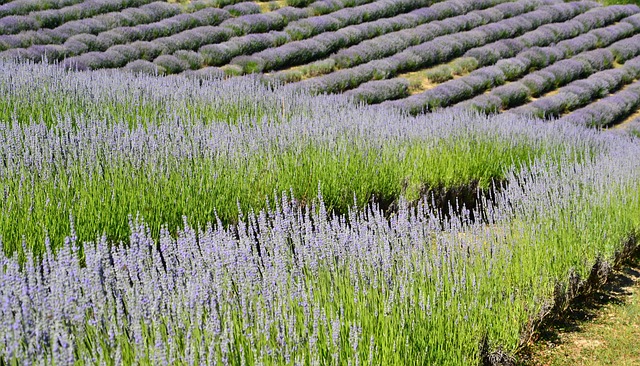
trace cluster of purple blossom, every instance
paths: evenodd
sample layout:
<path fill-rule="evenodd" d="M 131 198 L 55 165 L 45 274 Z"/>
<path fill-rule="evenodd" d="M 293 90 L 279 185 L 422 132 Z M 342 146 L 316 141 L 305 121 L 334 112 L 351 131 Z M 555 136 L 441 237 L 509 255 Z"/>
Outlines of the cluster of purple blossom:
<path fill-rule="evenodd" d="M 619 68 L 609 69 L 592 74 L 586 79 L 574 81 L 559 89 L 557 93 L 549 96 L 542 97 L 526 105 L 510 110 L 509 113 L 533 115 L 540 117 L 546 118 L 559 115 L 590 103 L 593 99 L 602 97 L 640 77 L 640 68 L 637 67 L 640 60 L 640 50 L 634 54 L 638 56 L 625 62 L 623 66 Z M 613 57 L 610 52 L 606 50 L 601 50 L 610 54 L 604 56 L 609 58 L 610 66 L 613 62 Z M 637 48 L 640 48 L 640 36 L 636 36 Z M 601 63 L 601 60 L 596 60 L 592 63 L 592 67 Z M 586 57 L 582 61 L 587 62 L 594 57 Z"/>
<path fill-rule="evenodd" d="M 261 71 L 269 71 L 281 68 L 307 63 L 328 55 L 342 48 L 350 46 L 371 38 L 402 29 L 413 28 L 419 25 L 454 16 L 458 16 L 472 10 L 495 5 L 505 0 L 487 0 L 481 1 L 459 0 L 450 0 L 419 9 L 390 18 L 386 18 L 345 27 L 331 32 L 327 32 L 299 41 L 289 42 L 281 46 L 267 49 L 261 52 L 251 55 L 252 59 L 261 66 Z M 313 24 L 315 18 L 311 18 L 306 21 Z M 291 25 L 284 29 L 288 32 Z M 356 8 L 347 10 L 356 10 Z"/>
<path fill-rule="evenodd" d="M 58 9 L 52 9 L 33 12 L 26 15 L 12 16 L 8 16 L 0 18 L 0 34 L 13 34 L 27 30 L 36 30 L 42 28 L 52 28 L 58 26 L 67 21 L 92 17 L 99 14 L 122 10 L 129 7 L 138 7 L 152 2 L 154 0 L 88 0 L 69 6 Z"/>
<path fill-rule="evenodd" d="M 221 65 L 227 63 L 237 56 L 251 54 L 272 47 L 277 47 L 291 41 L 291 37 L 288 33 L 281 31 L 271 31 L 264 33 L 253 33 L 254 30 L 240 29 L 236 29 L 236 25 L 228 25 L 234 22 L 231 20 L 220 25 L 223 27 L 231 27 L 238 35 L 230 38 L 228 41 L 209 44 L 204 45 L 198 49 L 199 56 L 194 56 L 202 60 L 201 65 L 197 66 L 193 62 L 188 69 L 197 69 L 205 65 Z M 170 59 L 173 66 L 177 65 L 177 61 L 175 57 L 182 58 L 178 55 L 166 56 L 163 55 L 163 60 L 153 62 L 164 69 L 161 69 L 168 72 L 178 72 L 185 67 L 184 62 L 182 67 L 165 67 L 166 62 Z M 313 4 L 308 8 L 298 10 L 296 14 L 284 14 L 286 20 L 294 20 L 298 18 L 304 18 L 307 14 L 311 13 L 314 6 L 318 6 L 321 1 Z M 157 69 L 148 62 L 139 60 L 131 61 L 133 69 L 139 69 L 143 64 L 145 69 L 149 71 Z M 341 9 L 346 6 L 358 5 L 358 2 L 338 2 L 331 7 L 322 10 L 327 11 Z M 249 64 L 253 59 L 245 56 L 237 60 L 238 63 Z M 242 24 L 256 24 L 256 19 L 251 19 L 242 21 Z M 282 8 L 280 11 L 290 12 L 292 8 Z M 220 74 L 216 68 L 212 68 L 216 74 Z M 153 60 L 153 58 L 144 57 L 145 60 Z M 203 73 L 208 75 L 208 71 Z M 246 33 L 252 33 L 244 35 Z"/>
<path fill-rule="evenodd" d="M 464 56 L 476 58 L 480 66 L 490 65 L 502 59 L 514 56 L 527 48 L 548 46 L 553 43 L 572 38 L 584 33 L 614 22 L 639 12 L 638 8 L 634 5 L 627 6 L 612 6 L 593 9 L 570 20 L 560 23 L 546 24 L 532 31 L 513 39 L 503 39 L 484 46 L 472 49 L 466 52 Z M 607 37 L 608 33 L 604 30 L 591 33 L 600 38 Z M 613 43 L 616 39 L 610 39 L 607 44 Z M 614 38 L 618 37 L 616 32 Z"/>
<path fill-rule="evenodd" d="M 205 64 L 211 66 L 217 66 L 229 63 L 235 56 L 246 56 L 267 49 L 280 46 L 291 41 L 291 35 L 285 31 L 271 31 L 271 32 L 259 34 L 248 34 L 244 36 L 233 37 L 229 41 L 215 44 L 211 44 L 201 47 L 198 52 L 203 56 Z M 367 3 L 368 1 L 351 2 L 343 1 L 333 1 L 326 0 L 312 3 L 308 8 L 310 12 L 323 14 L 342 9 L 347 6 L 357 6 Z"/>
<path fill-rule="evenodd" d="M 316 0 L 311 2 L 307 7 L 313 15 L 323 15 L 338 11 L 344 8 L 354 7 L 370 3 L 377 0 Z"/>
<path fill-rule="evenodd" d="M 291 22 L 311 16 L 310 12 L 307 8 L 301 9 L 287 6 L 271 12 L 258 14 L 251 14 L 226 20 L 220 25 L 229 29 L 233 30 L 236 35 L 243 35 L 253 33 L 263 33 L 272 30 L 281 30 Z"/>
<path fill-rule="evenodd" d="M 495 88 L 489 93 L 467 101 L 461 106 L 487 111 L 495 111 L 501 108 L 507 108 L 523 102 L 531 96 L 527 80 L 537 78 L 539 74 L 554 75 L 549 79 L 557 85 L 563 85 L 570 81 L 592 72 L 601 70 L 610 65 L 613 60 L 609 51 L 600 49 L 576 56 L 569 60 L 557 61 L 578 52 L 599 46 L 608 46 L 605 40 L 599 40 L 595 35 L 604 31 L 610 36 L 606 40 L 616 40 L 638 32 L 640 28 L 634 28 L 629 22 L 621 22 L 610 26 L 594 30 L 572 39 L 563 41 L 553 46 L 542 48 L 534 48 L 522 52 L 515 57 L 500 60 L 493 66 L 487 66 L 474 71 L 463 77 L 440 84 L 422 93 L 413 95 L 403 100 L 387 103 L 414 113 L 445 107 L 463 101 L 488 89 Z M 508 81 L 516 80 L 529 72 L 531 68 L 542 68 L 553 62 L 557 62 L 552 65 L 528 75 L 519 82 L 497 87 Z M 609 49 L 637 40 L 630 38 L 614 43 Z M 565 42 L 576 46 L 570 48 L 566 48 Z M 640 9 L 634 6 L 636 13 Z M 639 14 L 631 16 L 640 18 Z"/>
<path fill-rule="evenodd" d="M 554 89 L 571 81 L 610 67 L 614 59 L 612 50 L 622 44 L 628 44 L 630 39 L 637 42 L 637 37 L 624 38 L 639 31 L 640 27 L 635 27 L 628 20 L 640 19 L 640 14 L 636 14 L 608 27 L 594 30 L 574 38 L 560 42 L 553 46 L 541 48 L 533 48 L 522 52 L 513 58 L 499 61 L 498 65 L 487 67 L 479 70 L 497 70 L 499 65 L 511 65 L 512 72 L 505 72 L 503 80 L 512 80 L 523 75 L 530 68 L 540 69 L 526 75 L 522 79 L 494 89 L 487 93 L 460 103 L 455 107 L 471 108 L 484 112 L 495 112 L 503 108 L 508 108 L 521 103 L 533 96 L 537 96 Z M 609 46 L 607 42 L 616 40 L 622 38 L 626 39 L 612 43 L 607 49 L 587 50 L 601 46 Z M 599 39 L 596 35 L 605 32 L 609 35 L 606 39 Z M 523 64 L 528 66 L 526 70 L 520 70 Z M 630 50 L 640 51 L 637 45 Z M 577 54 L 568 60 L 564 58 Z"/>
<path fill-rule="evenodd" d="M 574 111 L 566 116 L 562 117 L 560 121 L 584 125 L 592 127 L 604 127 L 613 124 L 632 113 L 640 107 L 640 81 L 636 81 L 615 94 L 606 97 L 588 105 L 585 107 Z M 631 60 L 626 63 L 635 63 L 635 66 L 639 71 L 636 75 L 640 75 L 640 58 Z"/>
<path fill-rule="evenodd" d="M 357 86 L 372 79 L 384 79 L 401 72 L 410 71 L 439 63 L 445 62 L 454 57 L 462 54 L 468 50 L 502 38 L 508 38 L 536 28 L 544 24 L 566 19 L 588 10 L 591 6 L 579 3 L 560 3 L 542 7 L 536 10 L 497 22 L 478 27 L 470 31 L 435 38 L 431 41 L 408 48 L 404 51 L 389 57 L 369 62 L 365 64 L 319 77 L 305 80 L 294 85 L 308 88 L 316 92 L 340 92 Z M 533 3 L 525 0 L 524 2 L 508 3 L 499 5 L 508 5 L 523 8 Z"/>
<path fill-rule="evenodd" d="M 206 65 L 217 66 L 225 64 L 231 61 L 236 56 L 251 54 L 272 47 L 277 47 L 290 41 L 291 39 L 288 33 L 281 31 L 270 31 L 272 32 L 257 34 L 249 34 L 244 36 L 234 37 L 227 41 L 215 44 L 211 44 L 201 47 L 198 51 L 202 56 Z"/>
<path fill-rule="evenodd" d="M 437 37 L 468 30 L 483 25 L 499 21 L 511 16 L 521 14 L 541 5 L 541 3 L 523 2 L 511 3 L 499 4 L 486 10 L 477 10 L 440 21 L 430 22 L 412 29 L 403 30 L 383 35 L 361 43 L 352 47 L 341 50 L 331 57 L 340 68 L 347 68 L 395 54 L 415 45 L 430 41 Z"/>
<path fill-rule="evenodd" d="M 622 132 L 623 134 L 627 134 L 633 136 L 640 137 L 640 115 L 629 118 L 629 121 L 624 121 L 616 131 Z M 588 120 L 583 124 L 588 126 Z"/>
<path fill-rule="evenodd" d="M 227 11 L 232 15 L 236 17 L 244 15 L 257 14 L 262 12 L 260 5 L 255 2 L 247 1 L 241 3 L 233 4 L 224 7 L 223 9 Z"/>

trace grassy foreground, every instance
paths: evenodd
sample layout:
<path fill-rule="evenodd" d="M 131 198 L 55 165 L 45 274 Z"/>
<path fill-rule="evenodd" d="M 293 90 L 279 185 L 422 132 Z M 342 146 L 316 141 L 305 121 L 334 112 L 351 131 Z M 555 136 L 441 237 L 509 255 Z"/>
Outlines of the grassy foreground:
<path fill-rule="evenodd" d="M 338 98 L 291 95 L 287 99 L 277 90 L 257 94 L 280 104 L 245 103 L 253 115 L 230 120 L 202 119 L 194 112 L 198 103 L 225 100 L 232 111 L 235 95 L 251 95 L 252 82 L 191 81 L 186 79 L 131 78 L 124 74 L 88 73 L 68 74 L 47 66 L 1 65 L 16 78 L 2 78 L 9 89 L 29 86 L 18 75 L 31 75 L 59 88 L 56 104 L 64 106 L 64 97 L 91 100 L 89 111 L 72 108 L 44 124 L 12 117 L 0 127 L 0 176 L 5 197 L 0 203 L 2 238 L 7 253 L 27 247 L 22 256 L 0 254 L 0 358 L 4 363 L 93 364 L 232 364 L 236 365 L 405 364 L 471 365 L 498 358 L 507 359 L 520 349 L 539 316 L 561 299 L 568 278 L 586 278 L 597 259 L 610 263 L 627 238 L 640 230 L 640 145 L 637 139 L 533 120 L 446 113 L 413 118 L 380 108 L 356 107 Z M 465 212 L 445 217 L 430 205 L 430 197 L 418 198 L 423 186 L 483 184 L 498 178 L 504 187 L 474 215 L 487 218 L 476 222 Z M 186 104 L 156 119 L 153 114 L 132 124 L 126 113 L 97 116 L 102 95 L 110 96 L 109 84 L 149 93 L 142 100 Z M 387 213 L 368 200 L 379 191 L 397 199 L 397 209 Z M 235 203 L 236 221 L 224 222 L 221 212 Z M 291 108 L 305 113 L 281 118 Z"/>

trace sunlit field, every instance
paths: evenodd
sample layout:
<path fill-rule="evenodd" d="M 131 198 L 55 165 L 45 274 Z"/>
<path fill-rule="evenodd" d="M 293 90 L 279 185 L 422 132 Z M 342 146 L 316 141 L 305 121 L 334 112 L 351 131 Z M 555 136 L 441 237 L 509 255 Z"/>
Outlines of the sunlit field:
<path fill-rule="evenodd" d="M 174 3 L 131 0 L 88 1 L 0 0 L 0 364 L 93 365 L 508 365 L 516 363 L 544 320 L 561 314 L 578 294 L 587 294 L 603 283 L 611 269 L 636 250 L 640 218 L 640 31 L 640 8 L 636 5 L 605 5 L 588 1 L 466 1 L 345 0 L 246 2 L 214 0 Z"/>

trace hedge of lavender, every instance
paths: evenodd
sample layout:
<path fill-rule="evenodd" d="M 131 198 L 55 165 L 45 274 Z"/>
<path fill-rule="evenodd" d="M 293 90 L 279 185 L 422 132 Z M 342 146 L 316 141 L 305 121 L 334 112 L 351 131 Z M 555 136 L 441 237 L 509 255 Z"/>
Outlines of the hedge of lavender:
<path fill-rule="evenodd" d="M 453 17 L 439 22 L 435 22 L 408 30 L 396 32 L 376 38 L 350 48 L 340 51 L 333 57 L 341 68 L 348 68 L 380 58 L 389 56 L 416 45 L 430 41 L 437 37 L 464 31 L 483 25 L 499 21 L 509 17 L 527 12 L 540 6 L 543 2 L 533 3 L 520 2 L 515 5 L 511 3 L 500 4 L 489 9 L 473 11 L 468 14 Z"/>
<path fill-rule="evenodd" d="M 164 2 L 154 2 L 137 8 L 128 8 L 120 11 L 103 14 L 91 18 L 67 22 L 57 27 L 50 29 L 40 29 L 36 31 L 29 31 L 11 35 L 4 35 L 0 36 L 0 49 L 4 50 L 12 48 L 27 48 L 34 45 L 62 44 L 70 38 L 74 36 L 83 35 L 96 35 L 116 27 L 134 26 L 141 24 L 156 22 L 166 18 L 174 16 L 181 13 L 181 7 L 176 4 L 172 4 Z"/>
<path fill-rule="evenodd" d="M 422 93 L 413 95 L 403 100 L 386 103 L 416 113 L 422 110 L 444 107 L 467 100 L 461 106 L 474 108 L 487 112 L 510 107 L 528 100 L 532 95 L 538 95 L 555 87 L 611 66 L 615 50 L 624 49 L 626 53 L 618 58 L 623 63 L 627 58 L 640 54 L 640 36 L 624 38 L 640 31 L 640 27 L 635 27 L 626 20 L 640 19 L 640 14 L 636 14 L 608 27 L 596 29 L 580 36 L 559 42 L 553 46 L 528 49 L 511 58 L 498 60 L 494 66 L 485 66 L 455 80 L 444 82 Z M 531 83 L 541 75 L 550 75 L 543 84 Z M 469 98 L 491 88 L 489 93 L 481 95 L 477 98 Z M 607 38 L 596 36 L 606 32 Z M 587 51 L 598 46 L 603 47 L 597 50 Z M 505 82 L 518 80 L 501 87 Z M 532 68 L 540 70 L 531 73 Z M 568 59 L 564 58 L 578 54 Z M 495 103 L 499 99 L 501 103 Z"/>
<path fill-rule="evenodd" d="M 8 51 L 0 53 L 0 57 L 27 59 L 40 62 L 46 55 L 47 61 L 60 61 L 66 58 L 92 52 L 104 52 L 103 54 L 92 54 L 82 59 L 70 59 L 69 64 L 88 64 L 95 68 L 113 67 L 123 62 L 122 53 L 105 52 L 114 45 L 129 44 L 136 50 L 128 49 L 124 56 L 125 63 L 139 57 L 151 61 L 162 53 L 171 53 L 177 51 L 176 47 L 199 47 L 193 43 L 184 41 L 176 43 L 175 39 L 194 38 L 205 44 L 219 42 L 218 38 L 206 37 L 202 38 L 207 29 L 189 31 L 196 27 L 222 25 L 224 29 L 208 30 L 208 32 L 226 33 L 227 37 L 282 27 L 289 21 L 312 15 L 339 10 L 349 6 L 356 6 L 371 1 L 359 1 L 319 1 L 305 9 L 282 8 L 267 14 L 257 14 L 256 3 L 231 3 L 222 9 L 214 8 L 227 4 L 223 2 L 192 2 L 186 7 L 164 3 L 154 3 L 138 8 L 128 8 L 121 11 L 68 22 L 52 29 L 41 29 L 14 34 L 0 35 L 0 48 Z M 147 42 L 163 37 L 170 39 L 156 44 Z M 95 60 L 112 59 L 119 62 L 97 61 Z M 165 49 L 165 42 L 170 42 L 171 47 Z M 182 8 L 184 13 L 177 14 Z M 253 10 L 241 10 L 249 7 Z"/>
<path fill-rule="evenodd" d="M 542 97 L 526 105 L 510 110 L 510 113 L 525 114 L 533 114 L 538 116 L 553 117 L 585 105 L 597 98 L 605 96 L 611 92 L 616 90 L 640 77 L 640 56 L 625 62 L 621 67 L 606 70 L 594 73 L 585 79 L 572 82 L 558 90 L 555 94 Z M 594 121 L 595 125 L 600 123 Z M 607 124 L 603 120 L 602 124 Z M 639 50 L 636 54 L 640 54 Z"/>
<path fill-rule="evenodd" d="M 58 26 L 67 21 L 91 17 L 99 14 L 113 11 L 122 10 L 128 7 L 134 7 L 144 5 L 152 2 L 152 0 L 114 0 L 104 1 L 91 0 L 78 3 L 74 5 L 63 7 L 59 9 L 51 9 L 33 12 L 26 15 L 11 15 L 0 18 L 0 34 L 14 34 L 26 30 L 36 30 L 42 28 L 50 28 Z"/>
<path fill-rule="evenodd" d="M 74 5 L 80 2 L 79 0 L 14 0 L 14 1 L 0 4 L 0 17 L 12 15 L 24 15 L 36 11 L 52 9 L 58 9 L 62 7 Z"/>
<path fill-rule="evenodd" d="M 573 11 L 575 15 L 588 9 L 588 5 L 581 3 L 566 3 L 544 6 L 536 10 L 510 18 L 475 28 L 469 31 L 438 37 L 432 40 L 406 49 L 392 56 L 376 60 L 354 67 L 300 82 L 298 86 L 311 89 L 317 92 L 337 92 L 356 87 L 364 82 L 374 79 L 386 78 L 401 72 L 411 71 L 447 61 L 456 56 L 460 56 L 468 50 L 503 38 L 508 38 L 536 28 L 541 25 L 562 19 Z M 531 2 L 518 2 L 501 4 L 515 6 L 519 4 L 521 9 L 526 6 L 530 6 Z"/>
<path fill-rule="evenodd" d="M 572 124 L 505 115 L 487 117 L 459 110 L 413 117 L 380 107 L 356 106 L 338 96 L 315 97 L 281 88 L 267 89 L 255 79 L 195 80 L 179 77 L 134 76 L 120 72 L 68 72 L 54 66 L 0 63 L 2 78 L 0 107 L 0 179 L 5 187 L 0 216 L 4 251 L 0 255 L 0 361 L 9 364 L 291 364 L 407 364 L 474 365 L 493 359 L 509 360 L 546 312 L 566 307 L 570 295 L 593 270 L 606 274 L 622 246 L 640 227 L 640 148 L 636 140 L 618 134 L 604 134 Z M 445 188 L 498 179 L 502 188 L 475 209 L 441 213 L 430 196 L 422 197 L 424 183 L 440 182 Z M 389 193 L 395 208 L 382 207 L 365 192 Z M 222 219 L 227 206 L 239 207 L 233 222 Z M 279 173 L 267 178 L 283 185 L 256 181 L 273 169 Z M 158 216 L 173 209 L 174 219 Z"/>
<path fill-rule="evenodd" d="M 626 87 L 622 90 L 588 105 L 569 114 L 560 120 L 593 127 L 601 127 L 610 125 L 627 116 L 640 107 L 640 82 L 636 81 Z M 636 67 L 640 68 L 640 58 L 636 63 Z"/>
<path fill-rule="evenodd" d="M 300 38 L 307 38 L 301 41 L 294 41 L 278 47 L 273 46 L 264 51 L 251 55 L 260 65 L 260 69 L 265 72 L 288 66 L 303 64 L 326 56 L 342 48 L 348 47 L 374 37 L 378 37 L 384 34 L 397 31 L 401 29 L 414 28 L 419 25 L 450 17 L 459 15 L 472 10 L 494 6 L 503 1 L 490 0 L 482 1 L 451 0 L 436 4 L 393 17 L 370 21 L 341 28 L 332 32 L 325 32 L 313 37 L 309 37 L 312 33 L 308 30 L 304 36 L 297 36 L 300 31 L 294 30 L 302 25 L 294 23 L 285 28 L 285 32 L 291 35 L 293 39 Z M 311 18 L 307 20 L 311 24 L 323 22 L 323 20 L 316 18 Z M 357 8 L 348 9 L 356 18 L 359 13 Z M 335 17 L 335 15 L 330 14 L 326 17 Z M 399 9 L 393 8 L 394 12 Z M 311 29 L 310 24 L 306 27 Z"/>

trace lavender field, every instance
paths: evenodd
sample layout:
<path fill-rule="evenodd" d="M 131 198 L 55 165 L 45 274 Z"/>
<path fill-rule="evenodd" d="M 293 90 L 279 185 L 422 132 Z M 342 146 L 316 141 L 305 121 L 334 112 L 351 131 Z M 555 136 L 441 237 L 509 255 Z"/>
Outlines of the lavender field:
<path fill-rule="evenodd" d="M 209 0 L 175 3 L 134 0 L 0 0 L 0 365 L 515 365 L 546 321 L 562 315 L 576 296 L 589 293 L 605 282 L 611 270 L 637 251 L 640 225 L 640 8 L 635 5 L 604 6 L 590 1 L 291 0 L 264 2 Z"/>
<path fill-rule="evenodd" d="M 120 69 L 151 74 L 182 74 L 197 78 L 228 77 L 257 73 L 268 84 L 287 84 L 289 88 L 309 90 L 315 94 L 342 93 L 359 102 L 386 105 L 414 114 L 445 108 L 471 109 L 486 113 L 532 114 L 542 118 L 566 117 L 573 122 L 593 127 L 626 126 L 640 110 L 638 101 L 619 102 L 629 93 L 630 84 L 640 76 L 640 8 L 636 5 L 603 5 L 595 1 L 531 0 L 286 0 L 266 2 L 240 2 L 236 0 L 199 0 L 183 3 L 143 0 L 63 1 L 15 0 L 0 5 L 0 59 L 56 63 L 73 70 Z M 607 120 L 594 119 L 591 112 L 581 111 L 592 102 L 609 97 L 595 109 L 606 110 Z"/>

